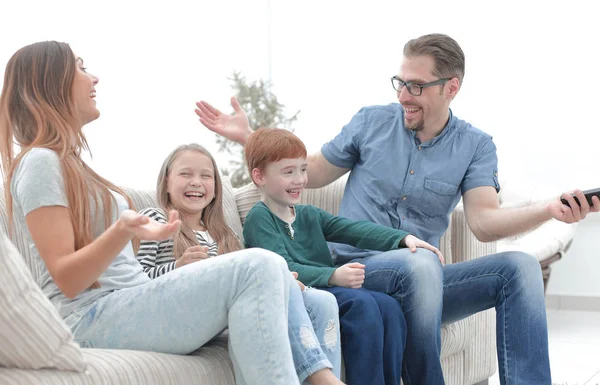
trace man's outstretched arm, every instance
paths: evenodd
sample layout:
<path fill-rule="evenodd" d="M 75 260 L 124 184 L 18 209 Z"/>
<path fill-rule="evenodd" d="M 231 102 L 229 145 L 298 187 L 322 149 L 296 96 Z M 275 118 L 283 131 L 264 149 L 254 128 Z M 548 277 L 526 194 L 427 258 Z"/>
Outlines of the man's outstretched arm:
<path fill-rule="evenodd" d="M 463 198 L 465 213 L 468 225 L 479 241 L 490 242 L 518 235 L 532 230 L 549 220 L 553 218 L 566 223 L 575 223 L 585 218 L 589 212 L 600 212 L 600 201 L 597 197 L 593 197 L 593 206 L 589 205 L 581 190 L 574 191 L 582 205 L 578 206 L 570 192 L 561 195 L 569 202 L 571 207 L 562 204 L 559 197 L 550 201 L 517 208 L 500 208 L 497 192 L 493 186 L 483 186 L 471 189 L 464 193 Z"/>

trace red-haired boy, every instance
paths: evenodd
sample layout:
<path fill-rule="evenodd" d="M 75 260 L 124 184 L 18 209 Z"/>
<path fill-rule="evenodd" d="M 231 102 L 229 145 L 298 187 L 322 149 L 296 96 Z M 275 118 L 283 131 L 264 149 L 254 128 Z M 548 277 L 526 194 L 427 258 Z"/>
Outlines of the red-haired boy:
<path fill-rule="evenodd" d="M 351 263 L 335 268 L 327 242 L 344 243 L 363 249 L 386 251 L 404 247 L 429 249 L 443 259 L 438 249 L 406 232 L 366 221 L 355 221 L 336 216 L 310 205 L 299 205 L 301 194 L 307 182 L 307 153 L 303 142 L 288 130 L 261 128 L 250 136 L 245 147 L 246 162 L 253 181 L 261 191 L 261 200 L 251 209 L 246 218 L 243 234 L 246 247 L 259 247 L 270 250 L 282 256 L 287 261 L 290 271 L 298 272 L 298 279 L 307 285 L 331 292 L 338 300 L 343 355 L 347 384 L 368 384 L 379 385 L 400 383 L 403 353 L 406 340 L 406 325 L 401 307 L 395 299 L 383 293 L 367 290 L 361 287 L 365 279 L 364 264 Z"/>

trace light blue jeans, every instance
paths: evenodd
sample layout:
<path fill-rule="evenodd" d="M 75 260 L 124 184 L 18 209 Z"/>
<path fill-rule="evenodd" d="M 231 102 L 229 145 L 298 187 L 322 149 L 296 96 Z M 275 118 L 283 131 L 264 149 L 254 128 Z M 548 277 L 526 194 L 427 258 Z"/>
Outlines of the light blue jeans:
<path fill-rule="evenodd" d="M 309 384 L 306 378 L 317 371 L 326 368 L 330 368 L 336 377 L 340 379 L 341 363 L 340 334 L 338 305 L 335 296 L 328 292 L 308 287 L 303 292 L 299 301 L 295 291 L 290 292 L 289 311 L 289 334 L 296 371 L 300 380 L 304 384 Z"/>
<path fill-rule="evenodd" d="M 274 253 L 260 249 L 247 249 L 182 267 L 140 286 L 114 292 L 71 316 L 80 320 L 67 320 L 73 327 L 76 341 L 85 347 L 142 350 L 178 354 L 190 354 L 229 326 L 229 349 L 238 385 L 259 383 L 296 384 L 322 368 L 330 368 L 339 377 L 341 358 L 339 343 L 339 324 L 335 296 L 311 288 L 301 292 L 282 258 Z M 281 321 L 286 322 L 289 340 L 281 342 Z M 290 366 L 293 362 L 294 381 L 288 382 Z M 318 331 L 321 338 L 317 338 L 314 330 Z M 310 341 L 317 341 L 316 348 Z"/>
<path fill-rule="evenodd" d="M 293 361 L 288 332 L 288 303 L 290 294 L 301 296 L 300 291 L 283 258 L 269 251 L 258 249 L 247 249 L 197 263 L 190 264 L 136 287 L 114 291 L 71 317 L 80 318 L 77 322 L 66 321 L 73 326 L 75 340 L 83 346 L 99 348 L 141 350 L 177 354 L 188 354 L 201 347 L 229 326 L 229 349 L 234 365 L 237 384 L 300 384 Z"/>

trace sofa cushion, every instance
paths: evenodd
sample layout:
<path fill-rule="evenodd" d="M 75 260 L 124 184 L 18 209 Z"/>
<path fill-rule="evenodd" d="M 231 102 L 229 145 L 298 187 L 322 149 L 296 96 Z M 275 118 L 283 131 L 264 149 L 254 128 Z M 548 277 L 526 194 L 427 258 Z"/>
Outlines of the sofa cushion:
<path fill-rule="evenodd" d="M 139 385 L 235 385 L 232 366 L 227 349 L 227 337 L 221 336 L 190 355 L 177 355 L 149 352 L 125 350 L 81 349 L 88 364 L 87 370 L 83 373 L 68 372 L 53 370 L 44 370 L 32 371 L 0 368 L 0 384 L 25 385 L 42 385 L 51 384 L 74 385 L 112 385 L 116 384 Z"/>
<path fill-rule="evenodd" d="M 538 228 L 521 236 L 498 241 L 497 248 L 497 252 L 511 251 L 518 250 L 534 256 L 538 261 L 542 261 L 551 257 L 558 253 L 564 253 L 575 234 L 576 230 L 577 224 L 567 224 L 556 220 L 552 220 L 543 224 Z"/>
<path fill-rule="evenodd" d="M 338 214 L 339 208 L 343 195 L 347 178 L 346 174 L 334 182 L 324 187 L 317 189 L 305 189 L 301 196 L 301 204 L 313 205 L 334 215 Z M 250 210 L 261 198 L 260 191 L 257 186 L 252 183 L 238 189 L 235 193 L 235 198 L 237 206 L 239 218 L 243 224 L 247 215 Z"/>
<path fill-rule="evenodd" d="M 0 292 L 0 347 L 0 366 L 27 369 L 52 368 L 76 371 L 83 371 L 86 365 L 78 345 L 73 342 L 73 335 L 49 300 L 44 295 L 32 277 L 22 257 L 4 233 L 0 233 Z"/>
<path fill-rule="evenodd" d="M 25 237 L 19 225 L 18 221 L 14 220 L 12 232 L 10 239 L 22 256 L 32 275 L 36 278 L 42 273 L 35 259 L 30 257 L 30 251 Z M 0 184 L 0 233 L 7 235 L 9 235 L 8 220 L 4 190 L 2 184 Z"/>

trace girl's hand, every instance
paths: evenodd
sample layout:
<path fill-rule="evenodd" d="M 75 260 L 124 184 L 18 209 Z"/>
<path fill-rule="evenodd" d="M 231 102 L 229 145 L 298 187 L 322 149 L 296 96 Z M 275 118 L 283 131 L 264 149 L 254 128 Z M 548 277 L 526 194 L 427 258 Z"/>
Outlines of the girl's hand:
<path fill-rule="evenodd" d="M 143 240 L 161 241 L 172 237 L 178 230 L 181 224 L 181 220 L 178 219 L 178 211 L 172 210 L 169 214 L 168 223 L 163 224 L 144 215 L 139 214 L 132 210 L 124 210 L 116 224 L 118 226 L 130 233 L 132 237 L 136 237 Z"/>
<path fill-rule="evenodd" d="M 209 258 L 208 253 L 208 247 L 204 246 L 197 245 L 187 248 L 183 254 L 175 263 L 175 267 L 178 268 L 191 263 L 203 260 Z"/>
<path fill-rule="evenodd" d="M 306 287 L 301 281 L 297 280 L 298 276 L 298 273 L 296 272 L 292 272 L 292 274 L 294 278 L 297 282 L 299 286 L 301 291 L 304 291 Z"/>
<path fill-rule="evenodd" d="M 400 246 L 408 248 L 415 253 L 417 248 L 423 248 L 431 251 L 435 253 L 438 257 L 443 266 L 445 261 L 443 256 L 439 249 L 424 241 L 412 235 L 408 235 L 400 241 Z"/>
<path fill-rule="evenodd" d="M 230 115 L 226 115 L 205 101 L 197 102 L 195 112 L 199 117 L 201 122 L 205 127 L 219 135 L 238 143 L 244 146 L 249 135 L 253 132 L 250 127 L 246 114 L 235 97 L 231 97 L 231 104 L 234 109 L 234 114 Z"/>

